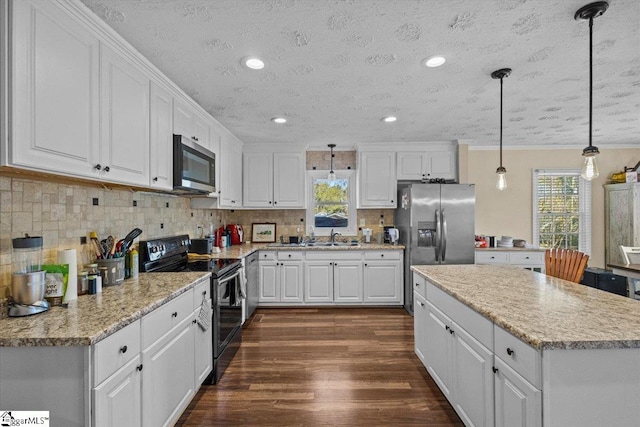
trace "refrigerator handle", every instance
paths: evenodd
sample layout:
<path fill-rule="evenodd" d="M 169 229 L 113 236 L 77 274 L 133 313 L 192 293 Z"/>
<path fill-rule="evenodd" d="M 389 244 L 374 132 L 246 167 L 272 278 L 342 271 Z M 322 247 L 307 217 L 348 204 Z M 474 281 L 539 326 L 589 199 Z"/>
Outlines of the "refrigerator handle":
<path fill-rule="evenodd" d="M 441 222 L 442 231 L 441 252 L 441 258 L 442 262 L 445 262 L 446 251 L 447 241 L 447 226 L 446 217 L 443 209 L 441 212 L 442 221 Z"/>
<path fill-rule="evenodd" d="M 435 213 L 436 225 L 436 246 L 435 248 L 436 262 L 440 262 L 441 242 L 442 237 L 441 232 L 441 218 L 439 209 L 436 209 Z"/>

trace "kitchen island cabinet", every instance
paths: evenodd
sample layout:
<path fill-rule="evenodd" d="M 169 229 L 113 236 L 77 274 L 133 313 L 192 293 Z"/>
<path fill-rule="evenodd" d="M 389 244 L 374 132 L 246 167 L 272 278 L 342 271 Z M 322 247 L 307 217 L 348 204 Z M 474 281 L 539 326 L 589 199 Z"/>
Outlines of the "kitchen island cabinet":
<path fill-rule="evenodd" d="M 194 287 L 200 291 L 209 287 L 211 273 L 142 273 L 139 278 L 125 281 L 122 285 L 105 288 L 101 294 L 82 296 L 70 303 L 68 308 L 54 307 L 46 313 L 28 317 L 0 319 L 0 407 L 16 410 L 49 410 L 53 425 L 76 426 L 169 425 L 176 421 L 200 385 L 196 378 L 194 333 L 198 325 L 194 323 L 195 308 L 201 304 L 201 299 L 194 296 Z"/>
<path fill-rule="evenodd" d="M 450 381 L 448 398 L 463 420 L 470 425 L 477 425 L 477 420 L 465 418 L 470 412 L 460 407 L 455 391 L 461 387 L 477 394 L 476 400 L 495 402 L 495 420 L 487 425 L 508 426 L 570 426 L 635 425 L 640 417 L 640 407 L 629 404 L 628 397 L 640 395 L 640 306 L 636 301 L 541 274 L 516 268 L 484 265 L 412 266 L 418 284 L 422 278 L 426 284 L 425 301 L 450 319 L 454 334 L 463 335 L 480 343 L 489 351 L 488 362 L 492 364 L 493 386 L 480 395 L 480 389 L 473 389 L 479 378 L 452 358 L 456 369 L 450 375 L 465 377 L 462 381 Z M 428 320 L 423 323 L 416 321 L 416 353 L 423 353 L 427 370 L 440 359 L 431 359 L 429 347 L 438 343 L 439 330 L 430 331 Z M 473 357 L 465 363 L 472 366 L 481 359 Z M 414 284 L 414 293 L 419 287 Z"/>

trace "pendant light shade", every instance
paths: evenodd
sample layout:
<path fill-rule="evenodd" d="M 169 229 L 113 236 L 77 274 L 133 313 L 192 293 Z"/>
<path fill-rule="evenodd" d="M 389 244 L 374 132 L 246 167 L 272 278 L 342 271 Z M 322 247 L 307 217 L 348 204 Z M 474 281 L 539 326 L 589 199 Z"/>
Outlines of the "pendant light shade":
<path fill-rule="evenodd" d="M 599 171 L 597 166 L 596 157 L 599 153 L 598 147 L 592 145 L 592 121 L 593 99 L 593 40 L 593 19 L 603 14 L 607 9 L 609 5 L 606 1 L 599 1 L 584 6 L 577 11 L 574 16 L 575 20 L 589 20 L 589 145 L 583 149 L 584 162 L 581 175 L 586 180 L 592 180 L 599 176 Z"/>
<path fill-rule="evenodd" d="M 333 160 L 334 156 L 333 149 L 335 148 L 336 144 L 327 144 L 330 149 L 330 171 L 327 178 L 330 181 L 335 181 L 336 179 L 336 175 L 333 169 Z"/>
<path fill-rule="evenodd" d="M 505 68 L 494 71 L 490 76 L 494 79 L 500 79 L 500 146 L 499 150 L 500 160 L 500 164 L 496 171 L 498 177 L 496 185 L 496 188 L 501 191 L 507 187 L 506 172 L 506 168 L 503 167 L 502 162 L 502 147 L 503 125 L 503 79 L 509 76 L 512 70 L 509 68 Z"/>

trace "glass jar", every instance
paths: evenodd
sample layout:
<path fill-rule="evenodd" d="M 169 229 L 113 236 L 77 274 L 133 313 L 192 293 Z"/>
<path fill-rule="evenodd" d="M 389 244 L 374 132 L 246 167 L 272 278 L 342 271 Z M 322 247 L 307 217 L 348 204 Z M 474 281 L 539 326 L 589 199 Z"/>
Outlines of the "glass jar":
<path fill-rule="evenodd" d="M 77 291 L 78 295 L 84 295 L 88 293 L 89 292 L 88 271 L 84 270 L 80 270 L 79 272 L 78 270 L 77 281 Z"/>

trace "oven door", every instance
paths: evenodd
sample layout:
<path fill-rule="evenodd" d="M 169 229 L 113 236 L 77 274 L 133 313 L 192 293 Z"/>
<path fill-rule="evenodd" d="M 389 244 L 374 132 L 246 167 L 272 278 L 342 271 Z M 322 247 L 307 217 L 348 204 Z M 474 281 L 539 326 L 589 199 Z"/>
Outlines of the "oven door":
<path fill-rule="evenodd" d="M 214 292 L 213 291 L 214 300 L 213 337 L 214 357 L 218 358 L 242 324 L 242 297 L 240 289 L 240 269 L 236 269 L 228 274 L 213 280 Z"/>

